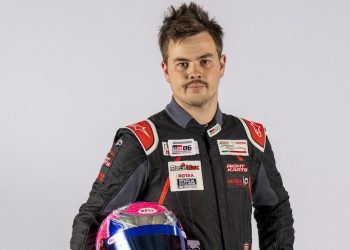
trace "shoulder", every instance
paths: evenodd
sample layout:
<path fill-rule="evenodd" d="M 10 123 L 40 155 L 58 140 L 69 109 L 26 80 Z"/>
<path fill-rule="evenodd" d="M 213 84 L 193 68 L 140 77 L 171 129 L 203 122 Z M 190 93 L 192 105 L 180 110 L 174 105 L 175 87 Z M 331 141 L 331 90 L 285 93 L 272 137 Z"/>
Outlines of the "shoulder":
<path fill-rule="evenodd" d="M 146 119 L 130 125 L 128 125 L 118 130 L 118 135 L 123 134 L 123 131 L 127 131 L 132 133 L 137 139 L 146 154 L 147 155 L 151 154 L 156 148 L 158 144 L 159 140 L 156 128 L 154 124 L 151 120 L 147 119 Z"/>
<path fill-rule="evenodd" d="M 243 118 L 237 118 L 242 124 L 249 139 L 253 145 L 261 151 L 264 152 L 266 143 L 266 135 L 265 128 L 262 123 L 251 121 L 247 119 Z"/>

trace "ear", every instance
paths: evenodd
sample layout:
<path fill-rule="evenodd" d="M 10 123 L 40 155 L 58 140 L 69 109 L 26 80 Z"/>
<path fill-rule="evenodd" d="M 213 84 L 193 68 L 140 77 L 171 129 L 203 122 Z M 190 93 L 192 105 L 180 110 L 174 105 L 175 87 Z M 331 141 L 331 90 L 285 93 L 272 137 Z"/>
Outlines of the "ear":
<path fill-rule="evenodd" d="M 167 64 L 163 61 L 162 60 L 161 65 L 166 81 L 169 83 L 170 83 L 168 69 Z"/>
<path fill-rule="evenodd" d="M 226 63 L 226 55 L 222 54 L 219 60 L 220 66 L 220 76 L 221 78 L 224 74 Z"/>

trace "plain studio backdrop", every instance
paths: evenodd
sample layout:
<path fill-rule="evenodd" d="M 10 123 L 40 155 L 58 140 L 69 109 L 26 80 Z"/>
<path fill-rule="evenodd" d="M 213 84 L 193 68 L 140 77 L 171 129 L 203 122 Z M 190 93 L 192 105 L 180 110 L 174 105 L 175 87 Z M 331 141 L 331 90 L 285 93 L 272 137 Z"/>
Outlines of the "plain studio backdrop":
<path fill-rule="evenodd" d="M 171 4 L 179 5 L 180 1 L 96 1 L 36 1 L 24 0 L 10 1 L 0 0 L 0 164 L 1 170 L 0 193 L 0 229 L 1 249 L 68 249 L 73 219 L 82 203 L 88 198 L 88 194 L 119 127 L 141 120 L 163 109 L 170 100 L 171 91 L 163 76 L 160 66 L 161 57 L 157 42 L 157 34 L 165 10 Z M 219 100 L 222 111 L 263 123 L 266 127 L 285 186 L 289 193 L 295 219 L 296 238 L 295 249 L 349 249 L 349 162 L 350 124 L 349 111 L 350 5 L 348 1 L 295 0 L 291 1 L 270 0 L 264 1 L 235 0 L 231 1 L 208 1 L 196 1 L 224 27 L 224 52 L 227 56 L 226 72 L 220 84 Z M 253 249 L 259 249 L 255 223 L 253 218 Z"/>

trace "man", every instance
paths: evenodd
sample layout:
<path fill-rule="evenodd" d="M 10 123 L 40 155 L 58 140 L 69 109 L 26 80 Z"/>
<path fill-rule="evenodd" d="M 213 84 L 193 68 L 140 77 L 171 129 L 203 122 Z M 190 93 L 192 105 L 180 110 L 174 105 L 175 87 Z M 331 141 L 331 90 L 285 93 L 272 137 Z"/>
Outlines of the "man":
<path fill-rule="evenodd" d="M 262 125 L 257 123 L 222 113 L 218 105 L 218 84 L 225 71 L 226 57 L 222 53 L 222 28 L 197 5 L 193 3 L 181 5 L 177 10 L 171 6 L 159 33 L 159 43 L 163 59 L 161 64 L 165 77 L 173 92 L 173 98 L 164 110 L 145 120 L 118 130 L 112 147 L 93 186 L 89 199 L 81 208 L 73 223 L 71 249 L 93 249 L 97 230 L 101 222 L 113 209 L 134 201 L 156 201 L 174 212 L 181 222 L 187 235 L 189 248 L 211 249 L 251 249 L 251 213 L 253 204 L 259 232 L 259 244 L 261 249 L 293 249 L 294 234 L 292 213 L 289 202 L 289 198 L 276 167 L 272 150 Z"/>

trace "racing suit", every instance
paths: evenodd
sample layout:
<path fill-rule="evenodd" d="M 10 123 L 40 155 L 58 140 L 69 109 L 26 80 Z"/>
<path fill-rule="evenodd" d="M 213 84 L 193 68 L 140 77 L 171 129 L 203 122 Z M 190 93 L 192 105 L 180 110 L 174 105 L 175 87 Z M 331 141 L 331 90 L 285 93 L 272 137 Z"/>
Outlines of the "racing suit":
<path fill-rule="evenodd" d="M 111 149 L 106 158 L 98 176 L 94 183 L 87 202 L 83 204 L 74 220 L 71 242 L 71 249 L 94 249 L 96 233 L 101 222 L 111 211 L 130 202 L 141 201 L 150 201 L 159 202 L 175 213 L 187 234 L 189 249 L 199 246 L 203 249 L 250 250 L 252 241 L 251 224 L 252 204 L 255 208 L 254 215 L 257 221 L 260 249 L 293 249 L 294 235 L 292 211 L 290 207 L 288 192 L 284 189 L 281 177 L 276 168 L 273 152 L 266 136 L 264 127 L 260 124 L 222 113 L 219 106 L 212 121 L 205 125 L 201 125 L 195 120 L 172 99 L 165 109 L 146 120 L 118 130 Z"/>

